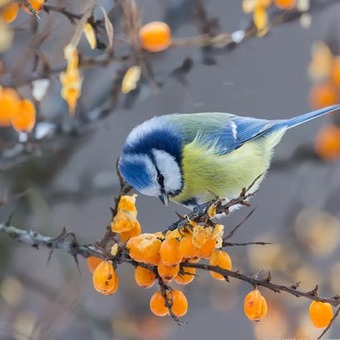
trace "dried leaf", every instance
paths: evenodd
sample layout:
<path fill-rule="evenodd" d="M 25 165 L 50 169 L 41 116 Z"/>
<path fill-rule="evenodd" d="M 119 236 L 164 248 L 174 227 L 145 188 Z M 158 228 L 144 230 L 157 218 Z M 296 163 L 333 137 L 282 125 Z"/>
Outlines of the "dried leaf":
<path fill-rule="evenodd" d="M 79 21 L 75 29 L 75 31 L 69 43 L 70 46 L 76 47 L 78 44 L 83 33 L 84 29 L 85 26 L 88 21 L 88 20 L 91 15 L 94 8 L 96 4 L 96 0 L 89 0 L 86 5 L 85 7 L 86 9 L 82 17 Z"/>
<path fill-rule="evenodd" d="M 86 38 L 92 50 L 96 48 L 96 38 L 94 30 L 91 24 L 90 23 L 86 23 L 84 27 L 84 31 L 83 31 Z"/>
<path fill-rule="evenodd" d="M 107 34 L 108 39 L 108 43 L 107 50 L 110 51 L 113 49 L 113 42 L 114 30 L 111 22 L 108 17 L 106 10 L 101 6 L 100 9 L 101 7 L 102 13 L 103 11 L 105 29 Z"/>
<path fill-rule="evenodd" d="M 124 95 L 135 89 L 141 76 L 141 67 L 138 65 L 134 65 L 129 68 L 125 74 L 123 79 L 122 82 L 121 91 Z"/>

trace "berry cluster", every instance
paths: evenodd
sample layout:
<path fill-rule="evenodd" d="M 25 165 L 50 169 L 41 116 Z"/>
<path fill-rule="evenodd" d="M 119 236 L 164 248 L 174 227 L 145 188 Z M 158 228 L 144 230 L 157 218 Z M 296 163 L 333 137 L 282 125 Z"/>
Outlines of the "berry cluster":
<path fill-rule="evenodd" d="M 26 7 L 22 2 L 18 1 L 5 0 L 1 2 L 3 6 L 1 11 L 0 12 L 0 16 L 2 20 L 8 23 L 9 23 L 13 22 L 16 18 L 18 14 L 19 10 L 19 6 L 20 7 L 26 12 L 29 14 L 32 14 L 29 8 Z M 27 2 L 29 3 L 32 8 L 32 10 L 36 12 L 40 11 L 45 2 L 45 0 L 28 0 Z"/>
<path fill-rule="evenodd" d="M 150 288 L 157 282 L 160 288 L 150 298 L 150 311 L 157 316 L 169 315 L 177 321 L 188 312 L 188 302 L 184 293 L 179 290 L 172 289 L 169 284 L 173 281 L 181 285 L 187 285 L 195 279 L 196 269 L 189 265 L 203 260 L 208 262 L 211 276 L 217 280 L 225 280 L 226 277 L 212 270 L 212 267 L 218 269 L 231 270 L 232 262 L 228 253 L 222 250 L 222 240 L 224 228 L 222 225 L 209 222 L 207 226 L 189 220 L 185 226 L 165 233 L 142 233 L 141 227 L 137 219 L 137 210 L 135 205 L 136 195 L 130 196 L 121 196 L 116 213 L 111 224 L 111 231 L 120 238 L 120 242 L 114 244 L 111 249 L 111 255 L 115 258 L 124 255 L 129 263 L 135 266 L 134 276 L 136 284 L 143 288 Z M 101 294 L 106 295 L 114 294 L 118 290 L 119 280 L 116 271 L 116 267 L 119 261 L 111 260 L 102 260 L 92 256 L 87 259 L 88 266 L 93 275 L 94 288 Z M 248 293 L 244 300 L 244 313 L 250 321 L 261 321 L 267 314 L 267 301 L 255 285 L 255 289 Z M 332 306 L 328 303 L 313 301 L 309 309 L 310 319 L 315 327 L 326 327 L 331 321 L 333 315 Z M 212 218 L 216 210 L 213 206 L 208 212 Z"/>
<path fill-rule="evenodd" d="M 34 104 L 30 100 L 26 99 L 21 99 L 17 92 L 11 88 L 2 88 L 0 85 L 0 127 L 7 127 L 12 126 L 16 131 L 21 132 L 30 132 L 33 128 L 35 124 L 36 118 L 36 112 Z"/>

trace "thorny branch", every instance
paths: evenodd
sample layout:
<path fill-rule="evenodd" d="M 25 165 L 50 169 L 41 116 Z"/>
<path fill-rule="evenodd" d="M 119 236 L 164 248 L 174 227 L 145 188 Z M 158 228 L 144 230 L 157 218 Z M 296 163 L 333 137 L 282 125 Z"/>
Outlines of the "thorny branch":
<path fill-rule="evenodd" d="M 31 230 L 25 230 L 12 226 L 7 226 L 1 222 L 0 227 L 0 233 L 6 235 L 10 238 L 16 241 L 36 248 L 43 247 L 49 249 L 58 249 L 66 252 L 74 256 L 78 255 L 85 258 L 89 256 L 95 256 L 104 260 L 110 260 L 115 261 L 118 260 L 109 253 L 96 245 L 88 244 L 79 244 L 74 235 L 72 234 L 66 234 L 73 236 L 69 237 L 61 237 L 59 236 L 54 238 Z M 327 302 L 336 307 L 340 305 L 340 297 L 339 295 L 329 298 L 321 297 L 319 296 L 317 287 L 311 291 L 305 292 L 297 289 L 298 285 L 290 287 L 274 283 L 268 278 L 262 279 L 255 276 L 248 276 L 237 271 L 232 271 L 201 263 L 191 263 L 187 262 L 182 264 L 183 267 L 194 268 L 207 271 L 213 271 L 226 277 L 232 277 L 239 280 L 247 282 L 254 286 L 261 286 L 266 288 L 275 292 L 285 292 L 296 297 L 304 297 L 316 301 Z M 123 251 L 123 255 L 120 261 L 134 264 L 134 261 L 128 255 L 126 251 Z"/>

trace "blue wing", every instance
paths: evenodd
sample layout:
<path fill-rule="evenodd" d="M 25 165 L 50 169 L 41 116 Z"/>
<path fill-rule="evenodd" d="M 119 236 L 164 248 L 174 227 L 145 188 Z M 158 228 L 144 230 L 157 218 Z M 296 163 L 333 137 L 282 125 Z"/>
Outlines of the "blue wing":
<path fill-rule="evenodd" d="M 285 129 L 286 130 L 333 111 L 340 110 L 340 105 L 334 105 L 325 108 L 313 111 L 307 113 L 290 119 L 278 120 L 268 120 L 237 116 L 230 116 L 229 120 L 225 127 L 219 131 L 219 136 L 217 137 L 215 146 L 220 154 L 226 154 L 240 147 L 245 143 L 257 138 L 281 129 Z M 214 136 L 210 136 L 214 140 Z M 206 136 L 207 140 L 210 137 Z"/>

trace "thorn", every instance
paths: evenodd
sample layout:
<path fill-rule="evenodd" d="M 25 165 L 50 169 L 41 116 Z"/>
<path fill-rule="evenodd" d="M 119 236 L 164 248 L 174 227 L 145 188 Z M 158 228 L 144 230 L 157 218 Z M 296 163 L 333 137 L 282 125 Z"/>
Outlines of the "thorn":
<path fill-rule="evenodd" d="M 297 283 L 291 286 L 291 288 L 297 290 L 295 289 L 299 288 L 300 284 L 301 286 L 301 281 L 298 281 Z"/>
<path fill-rule="evenodd" d="M 271 283 L 272 275 L 270 271 L 269 272 L 268 270 L 268 274 L 265 280 L 265 281 L 269 283 L 270 281 Z"/>
<path fill-rule="evenodd" d="M 318 283 L 314 288 L 314 289 L 309 292 L 310 294 L 310 295 L 314 296 L 318 296 L 318 292 L 317 294 L 319 288 Z"/>
<path fill-rule="evenodd" d="M 14 215 L 14 208 L 10 213 L 5 223 L 5 226 L 8 227 L 11 225 L 11 222 Z"/>

